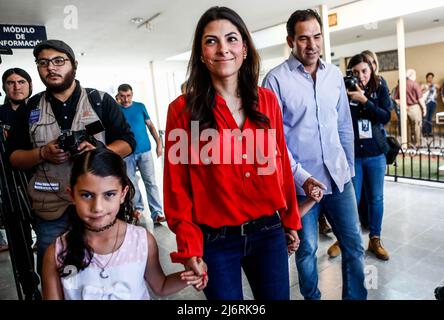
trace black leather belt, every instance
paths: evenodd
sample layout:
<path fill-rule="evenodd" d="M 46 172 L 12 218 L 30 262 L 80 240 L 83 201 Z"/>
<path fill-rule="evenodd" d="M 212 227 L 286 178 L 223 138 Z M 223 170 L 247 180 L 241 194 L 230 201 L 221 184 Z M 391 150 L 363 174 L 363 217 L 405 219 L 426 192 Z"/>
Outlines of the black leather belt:
<path fill-rule="evenodd" d="M 213 228 L 206 225 L 199 225 L 203 233 L 216 234 L 244 235 L 252 234 L 260 229 L 265 226 L 271 226 L 276 224 L 280 222 L 280 217 L 277 211 L 275 213 L 269 216 L 263 216 L 257 219 L 246 222 L 238 226 L 226 226 L 219 228 Z"/>

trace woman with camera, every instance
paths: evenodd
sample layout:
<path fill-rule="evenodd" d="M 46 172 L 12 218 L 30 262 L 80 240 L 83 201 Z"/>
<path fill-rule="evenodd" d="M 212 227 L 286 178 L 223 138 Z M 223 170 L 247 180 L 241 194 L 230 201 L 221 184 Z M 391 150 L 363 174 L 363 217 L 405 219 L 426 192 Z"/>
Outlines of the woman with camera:
<path fill-rule="evenodd" d="M 388 89 L 381 78 L 377 76 L 367 55 L 361 53 L 352 57 L 348 64 L 347 70 L 351 70 L 355 81 L 348 79 L 347 83 L 357 82 L 354 87 L 347 87 L 355 136 L 355 177 L 353 177 L 353 183 L 355 190 L 357 203 L 359 203 L 363 186 L 367 192 L 370 238 L 368 250 L 374 253 L 378 259 L 389 260 L 389 254 L 383 247 L 381 241 L 381 232 L 383 213 L 383 196 L 384 178 L 386 167 L 386 160 L 384 152 L 386 147 L 384 125 L 389 122 L 392 106 Z M 337 241 L 332 247 L 338 245 Z"/>

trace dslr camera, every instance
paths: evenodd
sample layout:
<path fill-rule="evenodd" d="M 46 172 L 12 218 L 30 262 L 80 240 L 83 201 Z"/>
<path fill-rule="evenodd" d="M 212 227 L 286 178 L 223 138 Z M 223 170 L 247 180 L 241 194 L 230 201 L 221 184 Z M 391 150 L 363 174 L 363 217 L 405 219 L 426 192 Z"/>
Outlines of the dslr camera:
<path fill-rule="evenodd" d="M 85 130 L 80 130 L 76 131 L 68 130 L 64 131 L 57 139 L 57 143 L 60 149 L 64 150 L 66 152 L 70 152 L 72 158 L 73 157 L 79 154 L 81 150 L 78 150 L 79 145 L 84 141 L 88 142 L 95 146 L 97 145 L 98 141 L 93 136 L 105 130 L 101 122 L 98 120 L 94 122 L 85 126 Z"/>
<path fill-rule="evenodd" d="M 359 85 L 359 78 L 354 75 L 351 69 L 349 69 L 346 71 L 346 75 L 344 78 L 344 82 L 347 90 L 350 91 L 357 91 L 356 86 Z"/>

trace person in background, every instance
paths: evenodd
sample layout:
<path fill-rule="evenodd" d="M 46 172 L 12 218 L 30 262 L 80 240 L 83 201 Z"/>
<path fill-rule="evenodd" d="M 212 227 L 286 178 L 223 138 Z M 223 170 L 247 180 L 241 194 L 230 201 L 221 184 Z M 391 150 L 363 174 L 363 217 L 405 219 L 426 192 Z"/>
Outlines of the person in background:
<path fill-rule="evenodd" d="M 208 267 L 208 286 L 203 290 L 208 300 L 243 300 L 242 268 L 246 275 L 255 299 L 266 300 L 286 300 L 290 299 L 288 255 L 297 251 L 299 243 L 297 231 L 301 226 L 293 178 L 285 142 L 281 112 L 275 96 L 271 91 L 257 86 L 260 67 L 258 54 L 246 25 L 237 13 L 227 7 L 212 7 L 205 12 L 198 21 L 194 36 L 185 95 L 180 96 L 169 105 L 167 118 L 164 175 L 164 200 L 167 222 L 176 237 L 178 251 L 171 254 L 173 262 L 183 263 L 201 276 Z M 208 133 L 211 137 L 212 148 L 208 149 Z M 187 141 L 196 134 L 198 139 Z M 177 141 L 178 136 L 185 138 Z"/>
<path fill-rule="evenodd" d="M 120 95 L 118 94 L 116 94 L 115 99 L 118 104 L 121 105 L 122 103 L 121 98 L 120 100 Z"/>
<path fill-rule="evenodd" d="M 282 108 L 287 144 L 292 164 L 296 184 L 298 203 L 311 196 L 313 188 L 318 187 L 324 190 L 324 195 L 321 201 L 312 207 L 302 219 L 302 229 L 298 231 L 302 242 L 296 253 L 296 263 L 298 271 L 300 290 L 305 299 L 321 299 L 321 293 L 318 287 L 317 252 L 318 234 L 318 216 L 323 206 L 335 235 L 339 239 L 342 252 L 342 276 L 343 281 L 342 292 L 343 299 L 366 299 L 367 291 L 364 285 L 364 250 L 360 232 L 355 194 L 351 179 L 354 175 L 354 144 L 353 127 L 343 77 L 338 67 L 320 60 L 322 41 L 322 22 L 317 12 L 313 10 L 296 10 L 287 21 L 287 43 L 292 50 L 288 59 L 268 73 L 263 82 L 264 86 L 274 91 Z"/>
<path fill-rule="evenodd" d="M 426 93 L 425 102 L 427 111 L 426 115 L 423 119 L 423 123 L 422 132 L 425 137 L 433 137 L 433 124 L 432 119 L 436 109 L 437 101 L 436 102 L 438 90 L 437 85 L 433 82 L 434 76 L 433 72 L 429 72 L 426 76 Z"/>
<path fill-rule="evenodd" d="M 7 229 L 7 234 L 10 240 L 9 244 L 2 237 L 2 232 L 0 235 L 1 251 L 10 249 L 10 255 L 12 263 L 15 264 L 17 275 L 25 300 L 36 300 L 40 299 L 40 293 L 38 289 L 39 280 L 37 275 L 34 271 L 35 264 L 32 245 L 32 233 L 31 226 L 35 226 L 34 219 L 28 210 L 18 204 L 17 199 L 12 193 L 18 183 L 18 179 L 22 179 L 24 183 L 30 173 L 13 170 L 7 158 L 7 150 L 10 148 L 11 140 L 14 141 L 13 135 L 14 130 L 17 130 L 17 122 L 20 114 L 25 112 L 27 102 L 32 93 L 32 79 L 28 72 L 20 68 L 16 67 L 5 71 L 2 76 L 2 87 L 6 95 L 5 102 L 0 108 L 1 133 L 0 144 L 3 161 L 2 165 L 6 176 L 1 177 L 8 181 L 9 195 L 6 193 L 0 196 L 5 203 L 2 203 L 4 224 Z M 11 199 L 12 208 L 8 209 L 7 199 Z"/>
<path fill-rule="evenodd" d="M 5 147 L 8 137 L 10 129 L 15 125 L 17 114 L 26 106 L 26 102 L 32 93 L 32 80 L 29 74 L 24 70 L 20 68 L 12 68 L 5 71 L 2 76 L 2 87 L 6 95 L 5 102 L 0 108 L 0 118 L 1 132 L 2 136 L 0 142 L 4 148 Z M 1 231 L 0 233 L 0 252 L 3 251 L 8 250 L 8 244 Z M 31 240 L 31 231 L 28 225 L 25 233 L 29 233 L 29 237 Z"/>
<path fill-rule="evenodd" d="M 422 118 L 426 116 L 427 109 L 423 98 L 422 97 L 422 91 L 420 85 L 416 81 L 416 71 L 413 69 L 408 69 L 406 72 L 406 89 L 407 115 L 410 122 L 411 128 L 411 132 L 413 136 L 411 140 L 412 144 L 417 148 L 419 148 L 421 143 L 421 130 Z M 400 104 L 399 83 L 395 90 L 394 97 L 398 105 Z"/>
<path fill-rule="evenodd" d="M 441 99 L 444 104 L 444 81 L 441 87 Z"/>
<path fill-rule="evenodd" d="M 147 132 L 147 127 L 156 142 L 156 153 L 157 157 L 161 157 L 163 152 L 160 138 L 154 125 L 149 116 L 144 104 L 132 100 L 133 94 L 132 87 L 128 84 L 121 84 L 118 88 L 119 96 L 121 103 L 121 110 L 125 116 L 135 137 L 136 143 L 136 147 L 133 153 L 124 158 L 127 166 L 128 175 L 136 189 L 135 196 L 133 200 L 135 208 L 135 215 L 143 218 L 142 214 L 144 207 L 139 189 L 136 183 L 136 170 L 139 169 L 146 191 L 147 200 L 153 222 L 158 224 L 166 220 L 163 211 L 159 191 L 155 178 L 154 162 L 151 150 L 151 144 Z"/>
<path fill-rule="evenodd" d="M 126 174 L 125 165 L 121 157 L 115 153 L 106 149 L 96 149 L 81 154 L 74 162 L 71 174 L 69 191 L 75 207 L 70 210 L 71 227 L 69 231 L 57 238 L 56 242 L 47 248 L 43 265 L 43 298 L 53 300 L 150 300 L 147 283 L 156 295 L 163 296 L 175 293 L 189 285 L 193 285 L 200 289 L 203 285 L 203 277 L 195 276 L 193 271 L 178 272 L 165 276 L 159 261 L 158 247 L 154 236 L 145 229 L 125 222 L 125 217 L 132 214 L 131 200 L 134 193 L 134 187 Z"/>
<path fill-rule="evenodd" d="M 347 91 L 350 101 L 358 102 L 357 106 L 350 103 L 355 136 L 355 176 L 352 180 L 355 189 L 356 199 L 359 204 L 361 197 L 361 189 L 365 186 L 368 202 L 369 239 L 368 250 L 381 260 L 389 260 L 389 252 L 382 246 L 381 237 L 382 222 L 384 206 L 384 179 L 386 167 L 385 148 L 381 143 L 385 141 L 384 125 L 389 122 L 392 106 L 388 89 L 376 75 L 368 58 L 363 54 L 357 54 L 350 59 L 347 69 L 351 69 L 354 75 L 360 80 L 355 90 L 350 89 Z M 339 246 L 337 241 L 335 246 Z M 330 246 L 329 251 L 333 250 Z"/>
<path fill-rule="evenodd" d="M 369 213 L 368 209 L 369 207 L 366 188 L 365 184 L 362 184 L 360 200 L 358 202 L 358 211 L 361 224 L 361 227 L 366 230 L 369 230 Z M 379 80 L 379 85 L 385 87 L 389 91 L 388 85 L 386 81 L 383 76 L 379 74 L 379 62 L 377 56 L 377 54 L 370 50 L 365 50 L 361 52 L 367 59 L 371 64 L 373 71 L 375 75 Z M 332 258 L 336 257 L 340 255 L 340 249 L 339 242 L 337 241 L 328 248 L 327 253 Z M 397 110 L 399 133 L 400 131 L 399 110 L 399 106 Z M 390 98 L 392 101 L 392 106 L 394 101 Z"/>

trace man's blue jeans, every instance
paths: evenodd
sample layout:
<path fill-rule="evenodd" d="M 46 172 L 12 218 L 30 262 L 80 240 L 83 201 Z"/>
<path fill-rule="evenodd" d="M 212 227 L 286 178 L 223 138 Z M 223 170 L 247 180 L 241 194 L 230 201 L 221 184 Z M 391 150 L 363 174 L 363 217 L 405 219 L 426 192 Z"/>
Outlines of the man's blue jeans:
<path fill-rule="evenodd" d="M 432 119 L 436 109 L 436 102 L 432 101 L 426 104 L 426 106 L 427 111 L 426 115 L 423 119 L 423 134 L 432 134 L 433 130 L 433 124 Z"/>
<path fill-rule="evenodd" d="M 253 293 L 255 299 L 264 300 L 289 300 L 289 273 L 287 247 L 285 233 L 278 218 L 254 233 L 246 235 L 218 234 L 204 233 L 204 254 L 203 258 L 208 267 L 208 285 L 204 290 L 207 300 L 243 300 L 242 279 L 241 267 L 244 270 Z"/>
<path fill-rule="evenodd" d="M 370 231 L 369 237 L 378 236 L 380 238 L 384 207 L 383 199 L 384 179 L 386 168 L 386 159 L 384 154 L 372 157 L 355 157 L 355 177 L 352 178 L 353 184 L 355 191 L 357 203 L 359 203 L 361 197 L 362 185 L 364 184 L 367 197 L 369 218 L 368 216 Z"/>
<path fill-rule="evenodd" d="M 363 300 L 367 298 L 367 291 L 364 285 L 364 251 L 359 224 L 355 194 L 352 182 L 345 183 L 343 192 L 341 194 L 335 184 L 331 194 L 325 195 L 319 204 L 316 204 L 302 219 L 302 229 L 298 231 L 299 236 L 301 241 L 300 246 L 296 253 L 296 265 L 298 270 L 300 291 L 305 299 L 321 299 L 321 294 L 318 288 L 318 276 L 316 252 L 318 247 L 318 219 L 321 207 L 322 205 L 327 216 L 333 231 L 339 241 L 342 254 L 342 274 L 343 280 L 342 299 L 359 299 Z M 298 196 L 298 201 L 303 201 L 308 197 L 304 196 Z"/>
<path fill-rule="evenodd" d="M 56 238 L 68 230 L 68 214 L 66 209 L 64 214 L 59 218 L 55 220 L 44 220 L 36 216 L 35 223 L 35 231 L 37 238 L 37 272 L 42 276 L 42 267 L 43 259 L 45 252 L 49 245 L 55 242 Z"/>
<path fill-rule="evenodd" d="M 139 170 L 146 190 L 148 205 L 151 213 L 151 217 L 154 221 L 158 215 L 163 213 L 159 192 L 155 179 L 154 161 L 150 150 L 139 154 L 132 154 L 124 158 L 127 166 L 127 174 L 133 184 L 134 184 L 136 193 L 133 199 L 133 204 L 136 210 L 142 210 L 144 208 L 140 191 L 136 183 L 136 168 L 140 169 Z"/>

